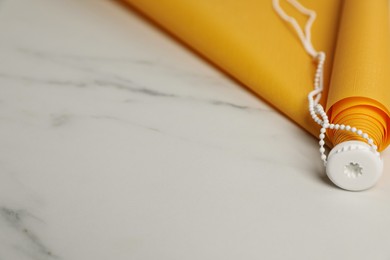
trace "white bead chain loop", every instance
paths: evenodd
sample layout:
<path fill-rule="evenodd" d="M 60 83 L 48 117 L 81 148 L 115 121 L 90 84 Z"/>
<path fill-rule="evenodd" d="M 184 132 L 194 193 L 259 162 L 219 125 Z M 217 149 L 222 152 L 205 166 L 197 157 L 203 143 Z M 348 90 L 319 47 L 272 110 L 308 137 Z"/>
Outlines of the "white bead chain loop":
<path fill-rule="evenodd" d="M 325 153 L 325 139 L 326 129 L 340 130 L 353 133 L 365 139 L 367 143 L 371 146 L 372 150 L 379 156 L 379 154 L 377 151 L 377 147 L 374 143 L 373 139 L 366 133 L 361 130 L 356 128 L 349 125 L 330 124 L 328 117 L 322 105 L 318 103 L 323 89 L 323 67 L 325 60 L 325 53 L 319 52 L 316 58 L 317 60 L 317 67 L 315 76 L 314 81 L 314 90 L 310 92 L 308 96 L 309 104 L 309 111 L 312 118 L 315 122 L 321 126 L 319 137 L 319 151 L 325 167 L 327 163 L 327 157 Z"/>
<path fill-rule="evenodd" d="M 321 51 L 317 52 L 314 48 L 311 41 L 311 28 L 316 16 L 316 12 L 303 7 L 297 0 L 286 0 L 302 14 L 309 16 L 308 20 L 303 31 L 293 17 L 287 15 L 280 6 L 279 0 L 273 0 L 273 7 L 280 17 L 287 22 L 292 25 L 301 41 L 307 53 L 314 58 L 312 59 L 317 62 L 317 66 L 314 78 L 314 89 L 308 93 L 309 111 L 312 118 L 317 124 L 321 126 L 319 137 L 319 151 L 325 167 L 327 163 L 327 156 L 325 153 L 325 138 L 327 129 L 344 131 L 353 133 L 362 138 L 370 145 L 375 154 L 379 156 L 378 149 L 373 140 L 368 134 L 357 128 L 349 125 L 337 124 L 331 124 L 327 115 L 322 105 L 319 104 L 323 88 L 323 77 L 324 65 L 326 57 L 325 53 Z"/>

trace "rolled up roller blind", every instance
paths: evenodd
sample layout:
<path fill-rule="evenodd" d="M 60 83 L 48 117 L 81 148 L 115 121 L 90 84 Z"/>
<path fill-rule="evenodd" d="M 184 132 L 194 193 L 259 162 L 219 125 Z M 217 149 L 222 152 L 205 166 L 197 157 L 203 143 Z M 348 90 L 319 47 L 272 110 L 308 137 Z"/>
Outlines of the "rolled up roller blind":
<path fill-rule="evenodd" d="M 185 43 L 242 83 L 292 120 L 314 135 L 318 134 L 318 126 L 312 120 L 307 109 L 307 95 L 313 88 L 312 80 L 315 68 L 311 58 L 306 54 L 294 32 L 274 13 L 271 1 L 265 0 L 144 0 L 125 0 L 136 9 L 179 38 Z M 364 0 L 318 0 L 314 1 L 300 0 L 303 5 L 317 12 L 317 17 L 312 30 L 313 45 L 327 54 L 324 79 L 325 88 L 321 102 L 326 108 L 332 122 L 342 124 L 348 124 L 361 128 L 371 135 L 382 151 L 389 143 L 388 133 L 390 104 L 390 39 L 387 0 L 368 1 Z M 345 132 L 328 131 L 331 144 L 358 138 Z M 299 15 L 285 3 L 283 8 L 304 24 L 306 18 Z"/>
<path fill-rule="evenodd" d="M 370 134 L 380 151 L 389 145 L 390 103 L 390 48 L 389 1 L 385 0 L 368 1 L 364 0 L 346 0 L 343 5 L 334 62 L 327 103 L 327 109 L 331 122 L 341 124 L 349 124 L 357 127 Z M 335 144 L 348 140 L 357 139 L 356 135 L 343 131 L 329 131 L 329 137 Z"/>

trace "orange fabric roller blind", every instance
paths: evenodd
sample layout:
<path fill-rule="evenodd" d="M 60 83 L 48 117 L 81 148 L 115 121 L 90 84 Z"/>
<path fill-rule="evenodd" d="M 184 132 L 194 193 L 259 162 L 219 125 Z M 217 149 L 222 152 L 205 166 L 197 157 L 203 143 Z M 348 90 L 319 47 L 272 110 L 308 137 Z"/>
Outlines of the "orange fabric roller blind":
<path fill-rule="evenodd" d="M 230 0 L 126 0 L 136 9 L 143 13 L 242 83 L 295 122 L 314 135 L 318 135 L 318 126 L 312 120 L 308 112 L 307 94 L 313 87 L 314 65 L 310 57 L 304 50 L 298 38 L 288 25 L 277 16 L 273 9 L 271 0 L 246 0 L 242 1 Z M 368 132 L 378 144 L 379 150 L 383 150 L 389 143 L 388 133 L 390 100 L 390 41 L 388 0 L 369 1 L 365 0 L 318 0 L 314 1 L 300 0 L 303 5 L 317 12 L 317 17 L 312 30 L 313 44 L 317 50 L 324 51 L 327 55 L 325 70 L 325 89 L 321 102 L 326 108 L 332 122 L 350 124 Z M 329 139 L 334 144 L 357 137 L 350 134 L 329 131 Z M 281 1 L 284 9 L 303 24 L 306 19 L 285 2 Z"/>

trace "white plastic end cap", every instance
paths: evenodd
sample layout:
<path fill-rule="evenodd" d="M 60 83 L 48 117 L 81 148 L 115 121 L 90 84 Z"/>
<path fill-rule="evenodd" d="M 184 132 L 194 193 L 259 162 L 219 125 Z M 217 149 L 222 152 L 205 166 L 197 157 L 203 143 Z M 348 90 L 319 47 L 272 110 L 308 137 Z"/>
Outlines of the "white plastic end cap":
<path fill-rule="evenodd" d="M 376 184 L 383 172 L 383 162 L 379 154 L 370 147 L 367 143 L 360 141 L 348 141 L 336 145 L 331 151 L 328 156 L 328 161 L 326 167 L 326 172 L 331 181 L 337 186 L 346 190 L 357 191 L 365 190 L 370 188 Z"/>

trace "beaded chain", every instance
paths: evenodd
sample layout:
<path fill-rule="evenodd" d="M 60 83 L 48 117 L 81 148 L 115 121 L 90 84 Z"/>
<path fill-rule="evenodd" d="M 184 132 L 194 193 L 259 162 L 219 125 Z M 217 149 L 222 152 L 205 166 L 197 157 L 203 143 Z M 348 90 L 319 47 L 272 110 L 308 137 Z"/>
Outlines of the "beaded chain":
<path fill-rule="evenodd" d="M 376 155 L 379 156 L 378 148 L 373 139 L 368 134 L 357 128 L 349 125 L 339 124 L 334 124 L 329 122 L 329 119 L 322 105 L 319 103 L 323 89 L 323 79 L 324 65 L 326 57 L 325 53 L 321 51 L 317 52 L 314 48 L 311 41 L 311 28 L 313 23 L 316 18 L 316 12 L 306 8 L 300 4 L 297 0 L 288 0 L 286 1 L 304 15 L 309 16 L 303 32 L 295 18 L 288 16 L 280 6 L 279 0 L 273 0 L 273 6 L 278 15 L 287 22 L 292 25 L 301 41 L 307 53 L 317 62 L 317 66 L 314 79 L 314 88 L 308 95 L 309 107 L 309 113 L 314 121 L 321 126 L 319 137 L 319 150 L 324 166 L 327 164 L 327 156 L 325 153 L 325 136 L 327 129 L 340 130 L 353 133 L 363 138 L 369 144 Z"/>

